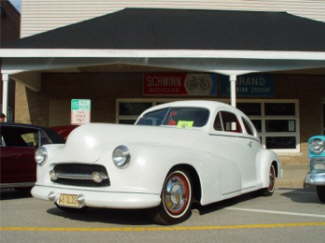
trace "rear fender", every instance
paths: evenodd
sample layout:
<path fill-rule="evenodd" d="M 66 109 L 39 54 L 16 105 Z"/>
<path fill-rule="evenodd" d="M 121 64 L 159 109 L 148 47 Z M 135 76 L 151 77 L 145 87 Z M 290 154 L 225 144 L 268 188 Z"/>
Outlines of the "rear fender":
<path fill-rule="evenodd" d="M 263 149 L 265 150 L 261 150 L 257 156 L 257 164 L 258 180 L 262 185 L 263 188 L 267 187 L 269 183 L 269 171 L 272 164 L 273 163 L 275 164 L 276 170 L 276 175 L 279 179 L 282 175 L 282 171 L 281 164 L 279 160 L 277 155 L 273 151 Z"/>

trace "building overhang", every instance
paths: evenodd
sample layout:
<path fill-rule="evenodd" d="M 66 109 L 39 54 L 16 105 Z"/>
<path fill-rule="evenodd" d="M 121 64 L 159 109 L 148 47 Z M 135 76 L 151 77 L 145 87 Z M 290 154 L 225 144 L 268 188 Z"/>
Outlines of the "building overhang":
<path fill-rule="evenodd" d="M 152 66 L 177 69 L 220 73 L 228 75 L 234 74 L 238 75 L 255 72 L 263 72 L 286 71 L 318 69 L 318 74 L 322 74 L 322 68 L 325 75 L 325 52 L 289 51 L 260 51 L 238 50 L 151 50 L 99 49 L 8 49 L 0 49 L 0 55 L 3 65 L 2 70 L 10 74 L 29 71 L 43 71 L 57 69 L 77 68 L 81 67 L 90 66 L 121 64 Z"/>
<path fill-rule="evenodd" d="M 156 67 L 168 69 L 197 72 L 209 72 L 218 73 L 230 76 L 232 104 L 235 104 L 236 94 L 236 76 L 259 72 L 294 72 L 325 75 L 325 41 L 324 23 L 302 18 L 281 12 L 224 11 L 149 9 L 125 9 L 118 12 L 109 14 L 85 21 L 24 38 L 8 45 L 0 50 L 3 78 L 6 87 L 10 78 L 20 81 L 37 91 L 41 89 L 41 82 L 40 73 L 45 72 L 64 72 L 70 70 L 77 72 L 113 65 L 129 65 L 147 67 Z M 7 97 L 3 97 L 3 109 L 5 109 Z M 2 91 L 5 95 L 7 88 Z"/>

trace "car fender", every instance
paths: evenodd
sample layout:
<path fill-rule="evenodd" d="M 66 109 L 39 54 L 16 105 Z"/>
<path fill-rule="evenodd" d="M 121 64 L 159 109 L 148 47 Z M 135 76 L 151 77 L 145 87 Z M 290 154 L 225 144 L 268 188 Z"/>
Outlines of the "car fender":
<path fill-rule="evenodd" d="M 115 188 L 118 190 L 130 190 L 130 189 L 147 193 L 161 193 L 166 176 L 171 169 L 178 166 L 190 166 L 195 170 L 199 178 L 201 190 L 201 204 L 205 205 L 222 199 L 221 187 L 222 180 L 221 182 L 222 167 L 221 163 L 222 159 L 218 159 L 215 155 L 199 149 L 195 149 L 181 146 L 176 147 L 160 144 L 133 144 L 125 144 L 130 148 L 131 158 L 129 165 L 125 168 L 121 169 L 110 163 L 109 167 L 110 175 L 117 185 L 125 185 L 125 181 L 132 181 L 128 187 L 129 188 Z M 108 154 L 103 156 L 108 158 Z"/>
<path fill-rule="evenodd" d="M 277 156 L 276 153 L 270 150 L 262 149 L 257 155 L 257 164 L 256 169 L 257 167 L 258 180 L 262 186 L 262 188 L 264 188 L 268 186 L 269 182 L 269 171 L 272 164 L 273 163 L 277 164 L 276 165 L 276 170 L 277 178 L 281 177 L 282 173 L 281 172 L 282 170 L 280 161 Z"/>
<path fill-rule="evenodd" d="M 37 164 L 36 171 L 36 184 L 46 184 L 50 183 L 49 172 L 49 171 L 53 169 L 53 164 L 50 162 L 55 161 L 56 161 L 56 155 L 61 153 L 59 152 L 64 148 L 64 144 L 50 144 L 46 145 L 43 145 L 47 152 L 47 157 L 45 161 L 41 164 Z"/>

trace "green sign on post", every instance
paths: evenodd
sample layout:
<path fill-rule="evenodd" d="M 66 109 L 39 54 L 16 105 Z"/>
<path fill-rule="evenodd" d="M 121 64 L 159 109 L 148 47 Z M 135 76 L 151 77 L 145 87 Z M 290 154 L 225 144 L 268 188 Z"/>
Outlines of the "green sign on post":
<path fill-rule="evenodd" d="M 71 124 L 81 125 L 82 124 L 89 123 L 90 121 L 91 104 L 91 100 L 89 99 L 72 99 L 71 102 Z"/>
<path fill-rule="evenodd" d="M 91 101 L 88 99 L 72 99 L 71 104 L 71 109 L 74 110 L 83 110 L 90 111 L 91 109 Z"/>

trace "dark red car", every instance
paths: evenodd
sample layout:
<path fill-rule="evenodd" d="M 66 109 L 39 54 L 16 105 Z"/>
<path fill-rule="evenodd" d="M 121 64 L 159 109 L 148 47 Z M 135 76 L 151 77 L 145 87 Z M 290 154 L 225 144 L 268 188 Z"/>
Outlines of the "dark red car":
<path fill-rule="evenodd" d="M 36 179 L 36 166 L 34 158 L 35 149 L 45 144 L 58 143 L 66 143 L 63 137 L 53 130 L 48 128 L 25 124 L 4 123 L 0 123 L 0 162 L 1 168 L 0 185 L 0 189 L 7 188 L 27 188 L 32 187 Z"/>
<path fill-rule="evenodd" d="M 63 126 L 59 126 L 51 127 L 51 129 L 55 131 L 60 135 L 66 140 L 68 136 L 71 132 L 73 130 L 79 126 L 77 125 L 67 125 Z"/>

